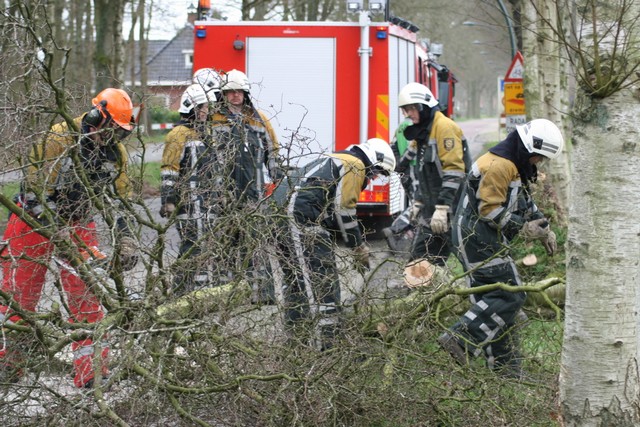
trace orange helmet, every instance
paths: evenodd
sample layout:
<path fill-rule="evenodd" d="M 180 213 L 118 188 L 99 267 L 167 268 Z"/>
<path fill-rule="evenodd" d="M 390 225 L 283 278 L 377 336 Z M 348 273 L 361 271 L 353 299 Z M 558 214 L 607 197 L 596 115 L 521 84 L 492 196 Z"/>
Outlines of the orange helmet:
<path fill-rule="evenodd" d="M 92 101 L 93 106 L 100 111 L 105 118 L 110 118 L 118 125 L 124 129 L 130 131 L 133 129 L 133 107 L 132 102 L 128 94 L 123 89 L 107 88 L 100 92 Z"/>

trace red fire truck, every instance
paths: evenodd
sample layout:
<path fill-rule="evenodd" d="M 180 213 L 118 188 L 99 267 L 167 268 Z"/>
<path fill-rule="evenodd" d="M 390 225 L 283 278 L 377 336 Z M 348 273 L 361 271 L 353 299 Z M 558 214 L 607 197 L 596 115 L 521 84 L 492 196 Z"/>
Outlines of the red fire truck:
<path fill-rule="evenodd" d="M 266 112 L 278 136 L 283 157 L 288 159 L 290 166 L 300 166 L 322 154 L 344 149 L 375 136 L 391 142 L 396 128 L 403 119 L 397 104 L 397 93 L 406 84 L 415 80 L 427 85 L 439 99 L 447 114 L 452 115 L 455 80 L 447 68 L 437 63 L 426 44 L 418 40 L 415 28 L 395 17 L 393 23 L 361 22 L 257 22 L 196 21 L 195 25 L 194 70 L 205 67 L 226 71 L 236 68 L 246 73 L 251 83 L 251 95 L 258 108 Z M 398 176 L 373 180 L 362 194 L 357 207 L 360 216 L 391 216 L 402 211 L 406 202 Z"/>

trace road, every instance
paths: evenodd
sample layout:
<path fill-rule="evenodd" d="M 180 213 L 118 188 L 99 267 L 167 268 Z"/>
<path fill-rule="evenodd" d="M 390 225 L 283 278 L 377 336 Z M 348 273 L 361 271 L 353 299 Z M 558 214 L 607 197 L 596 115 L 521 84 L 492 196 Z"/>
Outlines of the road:
<path fill-rule="evenodd" d="M 498 128 L 499 124 L 497 118 L 490 118 L 486 119 L 476 119 L 457 122 L 462 129 L 466 137 L 470 147 L 472 157 L 474 160 L 482 153 L 484 145 L 489 142 L 495 142 L 499 140 Z"/>

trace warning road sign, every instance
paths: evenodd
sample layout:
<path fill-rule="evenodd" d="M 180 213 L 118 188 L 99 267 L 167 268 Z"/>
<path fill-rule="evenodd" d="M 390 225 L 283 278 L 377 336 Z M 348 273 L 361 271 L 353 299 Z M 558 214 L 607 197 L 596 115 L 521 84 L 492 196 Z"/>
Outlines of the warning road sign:
<path fill-rule="evenodd" d="M 523 58 L 522 54 L 518 51 L 514 57 L 510 66 L 505 76 L 504 82 L 520 82 L 523 80 L 524 70 Z"/>
<path fill-rule="evenodd" d="M 524 87 L 522 82 L 518 83 L 509 83 L 505 82 L 504 87 L 504 94 L 505 114 L 510 115 L 521 115 L 526 113 L 525 106 L 524 91 Z"/>

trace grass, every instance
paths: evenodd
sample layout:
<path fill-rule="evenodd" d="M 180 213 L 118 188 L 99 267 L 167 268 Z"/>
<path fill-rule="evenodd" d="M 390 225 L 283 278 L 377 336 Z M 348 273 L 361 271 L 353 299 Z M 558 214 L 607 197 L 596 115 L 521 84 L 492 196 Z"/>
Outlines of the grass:
<path fill-rule="evenodd" d="M 161 162 L 148 162 L 140 165 L 132 165 L 130 169 L 130 173 L 133 178 L 140 179 L 140 177 L 144 187 L 156 188 L 159 189 L 161 184 L 160 171 Z"/>
<path fill-rule="evenodd" d="M 18 193 L 20 185 L 20 182 L 9 182 L 2 185 L 1 190 L 3 195 L 11 199 L 14 195 Z M 0 204 L 0 223 L 6 222 L 8 215 L 9 211 L 5 206 Z"/>
<path fill-rule="evenodd" d="M 562 323 L 533 315 L 519 333 L 524 368 L 529 378 L 522 382 L 497 375 L 486 368 L 483 357 L 472 359 L 470 366 L 463 367 L 455 364 L 449 356 L 436 345 L 435 341 L 441 330 L 426 319 L 414 328 L 404 329 L 385 349 L 372 344 L 370 355 L 374 355 L 368 366 L 359 369 L 367 372 L 352 383 L 348 380 L 342 383 L 345 387 L 362 391 L 363 396 L 368 396 L 357 403 L 363 406 L 363 416 L 368 422 L 355 422 L 350 425 L 371 425 L 383 427 L 488 425 L 553 427 L 558 425 L 553 414 L 557 411 L 554 399 L 557 392 L 557 376 L 559 371 L 562 336 Z M 393 420 L 389 420 L 389 414 L 393 414 Z"/>

